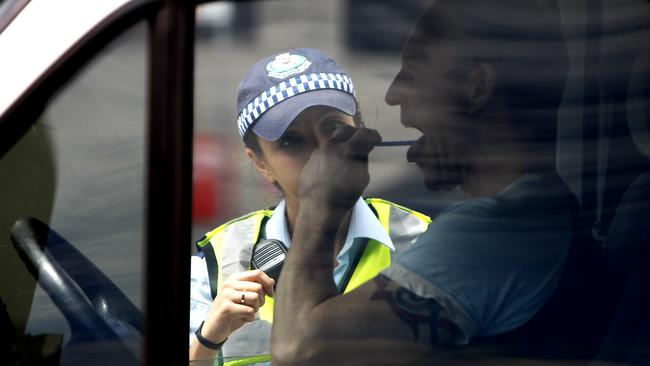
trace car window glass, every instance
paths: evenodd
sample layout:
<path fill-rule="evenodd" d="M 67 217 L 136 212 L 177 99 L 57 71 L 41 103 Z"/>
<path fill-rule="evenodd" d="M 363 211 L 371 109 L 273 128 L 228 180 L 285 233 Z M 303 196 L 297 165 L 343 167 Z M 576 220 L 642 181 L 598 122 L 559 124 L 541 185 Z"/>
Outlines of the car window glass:
<path fill-rule="evenodd" d="M 97 313 L 110 314 L 102 322 L 123 341 L 120 349 L 132 360 L 138 359 L 142 340 L 141 330 L 121 318 L 110 300 L 119 297 L 139 317 L 143 302 L 143 234 L 146 151 L 146 97 L 148 55 L 146 23 L 140 22 L 120 35 L 96 56 L 53 97 L 39 119 L 0 161 L 0 170 L 3 177 L 0 187 L 3 204 L 0 250 L 3 272 L 2 295 L 17 336 L 18 354 L 24 361 L 49 359 L 53 364 L 72 365 L 98 354 L 98 338 L 75 334 L 77 324 L 72 326 L 64 316 L 59 302 L 52 300 L 53 293 L 36 284 L 9 241 L 9 231 L 16 220 L 25 217 L 34 217 L 46 224 L 79 251 L 59 250 L 57 260 L 74 279 L 89 301 L 96 301 Z M 76 314 L 77 323 L 83 318 L 88 314 Z M 62 285 L 61 291 L 76 290 Z M 106 292 L 107 287 L 116 292 Z"/>
<path fill-rule="evenodd" d="M 385 142 L 424 139 L 419 149 L 405 146 L 377 146 L 369 156 L 370 181 L 363 195 L 386 199 L 428 215 L 433 220 L 426 241 L 434 254 L 399 256 L 399 270 L 411 266 L 435 275 L 458 273 L 434 283 L 432 287 L 461 292 L 451 300 L 465 303 L 460 310 L 482 324 L 478 343 L 503 346 L 510 352 L 536 345 L 549 358 L 548 329 L 564 321 L 562 337 L 581 339 L 585 344 L 560 351 L 558 358 L 571 357 L 571 352 L 594 351 L 586 358 L 647 363 L 649 324 L 639 309 L 650 302 L 647 290 L 650 276 L 641 263 L 649 257 L 647 218 L 650 166 L 648 140 L 648 3 L 640 0 L 589 2 L 553 1 L 529 2 L 544 10 L 531 15 L 526 5 L 498 7 L 508 2 L 491 1 L 474 9 L 456 8 L 425 18 L 404 55 L 400 55 L 415 20 L 434 4 L 448 2 L 387 0 L 379 1 L 327 0 L 319 3 L 282 0 L 204 4 L 197 8 L 196 46 L 193 239 L 209 247 L 203 235 L 234 218 L 258 210 L 277 206 L 283 194 L 258 173 L 246 155 L 237 128 L 237 91 L 245 74 L 256 61 L 274 53 L 298 47 L 323 49 L 351 75 L 365 126 L 378 130 Z M 499 294 L 506 286 L 482 286 L 513 259 L 540 259 L 523 270 L 517 280 L 530 278 L 528 270 L 543 262 L 548 266 L 536 274 L 550 274 L 529 299 L 523 293 L 533 288 L 528 283 Z M 520 306 L 528 318 L 513 328 L 494 326 L 519 321 L 506 310 Z M 386 95 L 393 82 L 403 87 L 400 101 L 388 101 Z M 496 107 L 483 109 L 481 93 L 491 87 Z M 566 304 L 590 297 L 596 305 L 583 310 Z M 211 299 L 207 281 L 203 283 L 205 308 L 197 313 L 208 311 Z M 543 251 L 561 243 L 560 254 L 544 257 Z M 500 302 L 490 311 L 474 300 Z M 189 328 L 196 328 L 204 317 L 196 316 Z M 500 83 L 490 84 L 490 75 L 495 72 Z M 507 248 L 492 258 L 493 247 Z M 335 173 L 322 180 L 339 180 Z M 413 124 L 426 120 L 426 128 Z M 252 256 L 247 251 L 239 259 Z"/>

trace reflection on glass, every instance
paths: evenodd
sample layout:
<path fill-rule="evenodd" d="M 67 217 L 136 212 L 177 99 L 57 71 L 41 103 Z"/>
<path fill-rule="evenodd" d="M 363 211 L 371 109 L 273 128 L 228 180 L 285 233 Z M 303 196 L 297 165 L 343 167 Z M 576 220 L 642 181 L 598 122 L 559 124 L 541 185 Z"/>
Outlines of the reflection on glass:
<path fill-rule="evenodd" d="M 427 231 L 410 249 L 396 252 L 382 282 L 378 280 L 340 297 L 328 276 L 314 276 L 315 269 L 302 273 L 275 303 L 276 337 L 295 349 L 309 349 L 318 360 L 324 342 L 336 337 L 335 350 L 360 362 L 403 353 L 382 354 L 371 339 L 419 341 L 429 347 L 430 324 L 408 323 L 427 332 L 402 332 L 397 324 L 406 317 L 428 316 L 410 313 L 393 322 L 394 306 L 386 313 L 372 313 L 370 298 L 409 293 L 416 305 L 436 303 L 436 315 L 452 324 L 439 339 L 465 346 L 468 353 L 475 349 L 499 350 L 501 356 L 597 359 L 642 364 L 650 360 L 646 317 L 641 307 L 648 305 L 649 275 L 642 264 L 648 260 L 647 219 L 649 158 L 648 153 L 648 3 L 643 1 L 588 3 L 541 1 L 514 5 L 494 0 L 457 2 L 398 2 L 328 1 L 311 4 L 287 1 L 251 3 L 243 10 L 231 2 L 208 34 L 202 31 L 197 40 L 197 146 L 211 137 L 227 160 L 200 168 L 213 195 L 195 196 L 195 239 L 232 218 L 261 207 L 275 207 L 283 197 L 247 159 L 236 129 L 238 83 L 252 64 L 268 54 L 301 46 L 323 49 L 352 75 L 365 126 L 379 131 L 385 141 L 417 141 L 409 147 L 377 147 L 369 156 L 370 181 L 363 194 L 386 198 L 434 218 Z M 397 48 L 381 26 L 373 27 L 374 37 L 359 30 L 359 24 L 395 24 L 390 30 L 399 32 L 402 22 L 408 23 Z M 333 306 L 337 311 L 323 311 L 307 326 L 298 327 L 290 321 L 301 318 L 304 305 Z M 332 270 L 334 253 L 322 254 L 319 247 L 300 246 L 303 258 L 320 258 L 325 273 Z M 197 197 L 204 197 L 224 211 L 197 218 Z M 352 181 L 341 168 L 320 176 L 321 181 Z M 329 304 L 311 304 L 307 288 L 329 300 Z M 204 280 L 205 310 L 206 314 L 215 294 Z M 281 140 L 284 146 L 296 145 L 296 135 Z M 413 29 L 415 17 L 404 14 L 411 12 L 424 15 Z M 241 18 L 246 19 L 247 36 L 241 34 Z M 289 238 L 293 240 L 298 228 L 291 227 Z"/>
<path fill-rule="evenodd" d="M 115 40 L 53 98 L 38 121 L 0 161 L 3 180 L 0 186 L 3 204 L 1 249 L 2 267 L 1 296 L 15 331 L 15 359 L 24 362 L 76 365 L 107 357 L 135 365 L 140 357 L 141 337 L 142 274 L 143 210 L 145 144 L 146 26 L 140 23 Z M 30 245 L 45 245 L 45 255 L 50 262 L 38 262 L 31 276 L 28 271 L 30 259 L 17 257 L 14 245 Z M 14 225 L 15 221 L 28 216 L 39 220 L 23 221 L 23 225 Z M 32 251 L 32 259 L 39 260 L 38 251 Z M 41 267 L 40 285 L 34 283 Z M 13 225 L 13 244 L 8 240 Z M 59 281 L 67 276 L 72 282 Z"/>

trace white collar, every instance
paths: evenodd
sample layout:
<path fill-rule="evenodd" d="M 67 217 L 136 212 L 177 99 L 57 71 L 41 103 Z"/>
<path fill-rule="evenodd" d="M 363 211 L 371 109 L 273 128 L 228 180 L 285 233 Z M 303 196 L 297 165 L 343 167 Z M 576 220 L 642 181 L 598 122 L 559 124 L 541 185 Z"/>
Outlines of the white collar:
<path fill-rule="evenodd" d="M 271 218 L 267 222 L 265 228 L 265 237 L 268 239 L 274 239 L 279 240 L 283 243 L 288 247 L 291 245 L 291 237 L 289 233 L 285 214 L 286 208 L 286 203 L 283 198 L 273 211 Z"/>
<path fill-rule="evenodd" d="M 345 243 L 339 255 L 343 254 L 349 250 L 355 238 L 367 238 L 377 241 L 392 250 L 396 250 L 388 234 L 372 211 L 362 198 L 360 197 L 353 207 L 350 223 Z M 291 237 L 289 233 L 285 214 L 286 208 L 286 201 L 283 199 L 274 210 L 272 216 L 266 224 L 265 230 L 266 238 L 280 240 L 289 248 L 291 244 Z"/>

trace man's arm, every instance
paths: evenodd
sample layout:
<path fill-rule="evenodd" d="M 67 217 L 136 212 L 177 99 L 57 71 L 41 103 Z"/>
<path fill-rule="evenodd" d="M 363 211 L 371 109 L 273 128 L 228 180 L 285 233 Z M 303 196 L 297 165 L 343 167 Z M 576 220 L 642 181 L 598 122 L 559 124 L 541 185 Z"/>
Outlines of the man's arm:
<path fill-rule="evenodd" d="M 445 309 L 433 300 L 420 298 L 386 278 L 381 276 L 346 295 L 339 295 L 332 279 L 333 238 L 344 215 L 368 183 L 367 155 L 379 138 L 369 129 L 342 129 L 332 137 L 332 143 L 314 152 L 304 169 L 301 178 L 301 203 L 295 227 L 292 248 L 284 265 L 276 298 L 272 345 L 274 364 L 312 364 L 368 361 L 368 357 L 376 357 L 384 361 L 391 357 L 398 357 L 394 361 L 404 362 L 406 353 L 395 351 L 395 347 L 406 351 L 409 357 L 417 357 L 429 351 L 431 343 L 444 343 L 455 336 L 459 329 L 447 318 Z M 333 177 L 326 181 L 323 177 Z"/>
<path fill-rule="evenodd" d="M 276 305 L 272 348 L 274 364 L 318 364 L 330 362 L 334 364 L 416 364 L 419 359 L 430 357 L 433 351 L 432 345 L 440 344 L 444 345 L 462 337 L 460 329 L 451 321 L 446 310 L 434 300 L 421 298 L 382 275 L 345 295 L 339 295 L 331 282 L 331 272 L 316 275 L 307 267 L 302 274 L 299 265 L 293 266 L 288 262 L 285 266 L 281 283 Z M 450 353 L 435 358 L 454 356 Z"/>

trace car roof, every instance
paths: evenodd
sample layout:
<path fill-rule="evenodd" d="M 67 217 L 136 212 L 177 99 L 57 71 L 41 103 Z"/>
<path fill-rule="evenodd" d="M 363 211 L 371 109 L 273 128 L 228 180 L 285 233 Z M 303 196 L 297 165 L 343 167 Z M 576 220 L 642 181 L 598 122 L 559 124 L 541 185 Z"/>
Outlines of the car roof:
<path fill-rule="evenodd" d="M 19 98 L 81 39 L 105 19 L 127 4 L 137 2 L 133 0 L 96 0 L 92 1 L 76 0 L 35 0 L 22 3 L 22 7 L 15 7 L 21 1 L 10 1 L 4 4 L 5 8 L 14 7 L 15 12 L 0 12 L 6 18 L 1 20 L 7 25 L 0 35 L 0 54 L 12 57 L 0 57 L 0 78 L 3 82 L 0 91 L 0 119 Z"/>

